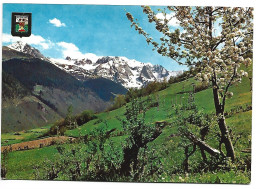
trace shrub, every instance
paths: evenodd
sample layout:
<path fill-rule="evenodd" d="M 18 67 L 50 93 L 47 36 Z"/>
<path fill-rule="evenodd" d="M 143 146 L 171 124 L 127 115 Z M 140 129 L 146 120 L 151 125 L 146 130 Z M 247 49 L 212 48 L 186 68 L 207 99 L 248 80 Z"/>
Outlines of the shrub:
<path fill-rule="evenodd" d="M 80 126 L 86 123 L 91 120 L 96 118 L 96 117 L 93 112 L 94 111 L 88 110 L 83 111 L 80 115 L 75 116 L 76 121 L 79 126 Z"/>
<path fill-rule="evenodd" d="M 87 135 L 80 139 L 77 143 L 66 146 L 58 145 L 56 148 L 58 152 L 54 161 L 46 160 L 42 165 L 38 165 L 34 166 L 35 179 L 59 180 L 71 180 L 106 181 L 112 181 L 118 179 L 117 174 L 120 167 L 120 159 L 119 155 L 118 150 L 115 150 L 114 144 L 111 140 L 107 143 L 109 144 L 106 148 L 105 144 L 110 135 L 114 130 L 107 131 L 107 125 L 105 122 L 105 127 L 100 127 L 92 131 Z"/>
<path fill-rule="evenodd" d="M 111 111 L 119 108 L 126 104 L 125 96 L 123 95 L 117 95 L 115 99 L 114 98 L 114 102 L 112 106 L 107 109 L 107 111 Z"/>
<path fill-rule="evenodd" d="M 122 121 L 123 126 L 124 130 L 128 136 L 123 147 L 123 160 L 121 164 L 120 174 L 123 176 L 131 176 L 131 170 L 134 171 L 133 179 L 135 180 L 139 177 L 138 168 L 138 155 L 140 150 L 147 147 L 146 145 L 150 142 L 156 139 L 161 133 L 161 128 L 159 128 L 155 125 L 149 125 L 145 123 L 146 107 L 145 103 L 139 99 L 133 99 L 131 103 L 126 106 L 126 113 L 125 115 L 126 119 Z"/>
<path fill-rule="evenodd" d="M 54 124 L 50 129 L 46 135 L 64 135 L 67 129 L 68 130 L 73 129 L 84 124 L 93 119 L 95 119 L 97 118 L 91 110 L 86 110 L 81 113 L 81 114 L 74 116 L 72 116 L 72 108 L 71 105 L 68 109 L 68 112 L 65 118 L 57 121 Z"/>
<path fill-rule="evenodd" d="M 199 92 L 203 90 L 205 90 L 209 88 L 209 85 L 205 83 L 201 83 L 195 86 L 195 93 Z"/>

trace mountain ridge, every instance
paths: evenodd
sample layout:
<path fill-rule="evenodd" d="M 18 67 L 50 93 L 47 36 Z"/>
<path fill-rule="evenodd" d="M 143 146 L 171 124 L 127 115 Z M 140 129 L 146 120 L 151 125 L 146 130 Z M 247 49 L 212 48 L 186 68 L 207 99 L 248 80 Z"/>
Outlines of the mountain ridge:
<path fill-rule="evenodd" d="M 163 81 L 164 79 L 168 80 L 172 76 L 174 77 L 178 75 L 183 73 L 183 71 L 170 71 L 166 70 L 163 66 L 159 65 L 154 65 L 150 63 L 144 63 L 137 61 L 133 59 L 131 60 L 125 57 L 111 56 L 106 56 L 98 58 L 95 63 L 87 57 L 81 59 L 73 59 L 67 56 L 65 60 L 57 59 L 50 59 L 51 62 L 62 69 L 69 73 L 73 75 L 80 80 L 86 80 L 90 78 L 103 77 L 111 80 L 122 85 L 126 88 L 140 88 L 144 86 L 148 83 L 154 81 Z"/>
<path fill-rule="evenodd" d="M 101 78 L 99 77 L 105 78 L 120 84 L 126 88 L 140 88 L 153 81 L 159 81 L 168 80 L 172 76 L 174 77 L 178 75 L 183 73 L 183 71 L 169 71 L 161 65 L 154 65 L 150 63 L 144 63 L 133 59 L 129 59 L 125 57 L 113 56 L 97 56 L 91 53 L 87 53 L 84 58 L 72 58 L 68 56 L 64 59 L 47 58 L 42 55 L 39 50 L 34 48 L 27 44 L 21 42 L 17 42 L 17 43 L 9 45 L 8 47 L 14 50 L 28 54 L 34 57 L 42 59 L 50 62 L 59 68 L 65 71 L 79 80 L 84 81 L 91 79 Z"/>
<path fill-rule="evenodd" d="M 28 54 L 35 58 L 38 58 L 43 60 L 47 60 L 47 59 L 44 55 L 43 56 L 39 50 L 33 47 L 26 43 L 19 41 L 17 41 L 17 42 L 7 46 L 9 48 L 15 50 L 19 52 L 24 52 L 22 53 Z"/>

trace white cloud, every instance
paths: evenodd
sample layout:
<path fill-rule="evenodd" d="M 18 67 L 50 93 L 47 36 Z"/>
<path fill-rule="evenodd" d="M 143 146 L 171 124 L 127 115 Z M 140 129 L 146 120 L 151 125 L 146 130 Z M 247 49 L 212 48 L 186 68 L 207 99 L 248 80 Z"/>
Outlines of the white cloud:
<path fill-rule="evenodd" d="M 2 36 L 2 42 L 5 43 L 9 43 L 13 41 L 14 39 L 14 37 L 13 36 L 9 34 L 3 33 Z"/>
<path fill-rule="evenodd" d="M 95 62 L 100 58 L 102 57 L 96 55 L 92 53 L 87 53 L 83 55 L 85 56 L 83 57 L 87 58 L 93 62 Z"/>
<path fill-rule="evenodd" d="M 49 40 L 47 40 L 43 38 L 43 37 L 39 35 L 35 35 L 33 34 L 29 37 L 25 37 L 21 38 L 17 37 L 14 37 L 10 34 L 3 33 L 2 38 L 2 42 L 5 43 L 14 43 L 18 41 L 21 41 L 30 45 L 40 46 L 40 47 L 44 49 L 48 49 L 52 46 L 55 45 Z"/>
<path fill-rule="evenodd" d="M 85 54 L 81 52 L 80 51 L 79 49 L 75 44 L 71 43 L 64 42 L 60 42 L 56 44 L 61 47 L 62 47 L 62 50 L 63 58 L 66 58 L 67 56 L 73 59 L 80 59 L 87 58 L 91 60 L 92 62 L 96 62 L 100 57 L 92 53 L 85 53 Z"/>
<path fill-rule="evenodd" d="M 60 42 L 56 44 L 61 47 L 62 47 L 62 51 L 64 58 L 68 56 L 72 58 L 82 58 L 84 57 L 84 53 L 83 55 L 79 50 L 79 49 L 75 44 L 71 43 L 64 42 Z"/>
<path fill-rule="evenodd" d="M 66 25 L 66 24 L 61 22 L 59 19 L 55 18 L 51 19 L 49 19 L 49 23 L 50 23 L 57 27 L 63 27 L 61 26 L 65 27 Z"/>
<path fill-rule="evenodd" d="M 80 59 L 87 58 L 93 61 L 96 61 L 99 57 L 96 55 L 92 53 L 82 53 L 76 45 L 72 43 L 68 43 L 63 41 L 62 42 L 54 43 L 52 41 L 44 39 L 42 36 L 33 34 L 29 37 L 25 37 L 21 38 L 17 37 L 13 37 L 12 35 L 5 33 L 3 33 L 2 37 L 2 41 L 3 45 L 8 45 L 12 43 L 14 43 L 18 41 L 21 41 L 30 45 L 32 45 L 40 50 L 47 50 L 47 49 L 58 53 L 62 53 L 63 58 L 67 57 L 68 56 L 74 59 Z"/>
<path fill-rule="evenodd" d="M 79 49 L 75 44 L 71 43 L 64 42 L 60 42 L 56 44 L 64 48 L 65 49 L 72 51 L 79 51 Z"/>
<path fill-rule="evenodd" d="M 179 22 L 176 18 L 175 16 L 174 18 L 174 13 L 169 13 L 171 14 L 166 14 L 166 19 L 169 19 L 167 20 L 171 19 L 168 24 L 171 26 L 177 27 L 178 25 L 179 27 Z M 156 16 L 159 20 L 160 19 L 164 20 L 165 18 L 164 14 L 162 13 L 157 13 Z"/>

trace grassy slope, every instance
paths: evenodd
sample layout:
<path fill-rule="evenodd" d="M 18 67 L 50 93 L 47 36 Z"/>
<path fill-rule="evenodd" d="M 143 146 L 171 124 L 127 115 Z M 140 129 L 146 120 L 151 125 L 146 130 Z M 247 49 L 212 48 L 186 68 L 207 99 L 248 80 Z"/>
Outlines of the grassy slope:
<path fill-rule="evenodd" d="M 40 136 L 47 132 L 48 130 L 51 126 L 51 124 L 40 128 L 33 129 L 19 132 L 10 133 L 2 133 L 1 136 L 1 146 L 4 146 L 17 143 L 34 140 L 38 138 Z M 16 134 L 18 133 L 18 135 Z"/>
<path fill-rule="evenodd" d="M 9 154 L 10 158 L 8 161 L 8 170 L 10 174 L 7 175 L 7 179 L 19 179 L 17 180 L 23 179 L 27 179 L 29 180 L 34 179 L 33 168 L 36 165 L 40 162 L 43 163 L 43 161 L 49 160 L 51 161 L 55 159 L 55 155 L 57 152 L 55 146 L 49 146 L 51 147 L 47 147 L 39 149 L 34 149 L 26 151 L 16 151 Z"/>
<path fill-rule="evenodd" d="M 160 99 L 160 108 L 158 112 L 156 107 L 149 109 L 147 113 L 147 122 L 153 122 L 163 120 L 170 119 L 171 115 L 171 107 L 172 103 L 176 104 L 187 102 L 188 93 L 182 94 L 177 94 L 182 91 L 184 85 L 184 92 L 192 89 L 191 84 L 195 80 L 191 79 L 185 81 L 174 84 L 162 91 L 155 93 L 154 96 L 159 95 Z M 252 103 L 252 99 L 250 90 L 249 79 L 245 77 L 240 85 L 236 86 L 232 86 L 230 90 L 234 92 L 234 96 L 230 99 L 227 100 L 226 110 L 228 111 L 235 106 L 243 105 Z M 208 89 L 203 91 L 196 93 L 195 100 L 199 108 L 199 109 L 203 109 L 207 113 L 214 113 L 214 105 L 213 98 L 212 89 Z M 119 121 L 116 117 L 122 118 L 125 111 L 125 107 L 123 107 L 107 113 L 105 112 L 97 115 L 98 119 L 102 120 L 106 120 L 110 128 L 115 128 L 121 130 L 122 128 Z M 100 123 L 96 124 L 97 120 L 92 120 L 84 125 L 77 129 L 67 131 L 66 135 L 75 137 L 86 134 L 94 128 L 104 125 L 104 123 Z"/>
<path fill-rule="evenodd" d="M 191 90 L 192 79 L 178 83 L 173 84 L 168 88 L 153 95 L 159 95 L 160 99 L 160 107 L 159 112 L 156 107 L 155 107 L 148 110 L 146 120 L 147 124 L 154 124 L 155 121 L 167 120 L 170 123 L 172 119 L 171 104 L 176 102 L 179 104 L 182 98 L 182 102 L 186 101 L 187 94 L 182 95 L 177 93 L 182 91 L 184 85 L 184 90 Z M 9 158 L 10 156 L 8 167 L 10 171 L 7 176 L 9 179 L 20 178 L 27 179 L 32 178 L 32 171 L 28 164 L 22 164 L 21 161 L 27 161 L 26 157 L 30 156 L 30 163 L 35 162 L 41 162 L 45 160 L 47 156 L 51 158 L 55 152 L 54 147 L 48 147 L 48 148 L 33 150 L 9 153 Z M 125 107 L 121 108 L 110 112 L 104 112 L 97 115 L 97 119 L 91 121 L 76 129 L 67 131 L 66 135 L 75 137 L 85 135 L 95 128 L 102 127 L 105 125 L 102 121 L 107 120 L 108 129 L 116 128 L 118 132 L 123 130 L 120 121 L 116 118 L 124 118 Z M 236 155 L 240 157 L 242 149 L 250 147 L 251 133 L 251 111 L 240 113 L 227 119 L 227 123 L 234 132 L 243 133 L 242 137 L 238 141 L 235 147 Z M 183 151 L 175 151 L 176 147 L 181 140 L 177 137 L 170 138 L 170 135 L 176 132 L 176 128 L 172 127 L 166 127 L 161 135 L 149 145 L 153 145 L 156 149 L 161 150 L 161 146 L 165 146 L 165 149 L 169 150 L 171 154 L 164 154 L 168 157 L 167 162 L 164 162 L 164 166 L 168 166 L 170 170 L 176 165 L 181 164 L 180 160 L 183 155 Z M 227 100 L 226 110 L 229 110 L 235 106 L 249 104 L 252 102 L 249 79 L 245 77 L 240 85 L 231 87 L 234 94 L 233 98 Z M 200 109 L 203 108 L 208 113 L 214 113 L 214 106 L 212 96 L 212 89 L 207 89 L 207 90 L 196 93 L 195 97 L 197 105 Z M 181 178 L 177 176 L 173 176 L 169 178 L 165 178 L 160 181 L 183 182 L 203 182 L 215 182 L 216 175 L 194 175 L 188 179 L 184 174 Z M 227 181 L 227 173 L 221 173 L 220 171 L 217 175 L 221 182 L 229 182 L 230 179 L 236 182 L 245 183 L 249 183 L 249 176 L 241 173 L 236 173 L 228 175 L 230 177 Z M 124 137 L 113 137 L 110 139 L 118 142 L 122 141 Z M 19 173 L 20 177 L 15 177 L 14 172 Z M 19 156 L 20 161 L 16 161 Z M 13 168 L 17 166 L 20 168 Z M 35 151 L 39 156 L 34 153 Z"/>

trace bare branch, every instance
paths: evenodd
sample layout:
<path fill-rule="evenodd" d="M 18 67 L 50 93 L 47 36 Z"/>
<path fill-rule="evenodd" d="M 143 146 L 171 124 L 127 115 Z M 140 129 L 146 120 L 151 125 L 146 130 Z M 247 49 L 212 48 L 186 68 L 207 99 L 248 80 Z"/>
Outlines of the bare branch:
<path fill-rule="evenodd" d="M 203 150 L 209 153 L 210 155 L 215 156 L 221 155 L 220 154 L 220 152 L 216 149 L 210 146 L 204 141 L 203 141 L 199 138 L 197 138 L 194 134 L 189 132 L 185 132 L 184 135 L 192 142 L 197 145 Z"/>
<path fill-rule="evenodd" d="M 227 92 L 229 88 L 230 87 L 232 82 L 236 76 L 237 72 L 237 66 L 235 66 L 233 72 L 233 74 L 229 82 L 228 83 L 228 84 L 225 89 L 224 96 L 222 102 L 222 109 L 224 113 L 224 111 L 226 98 Z"/>

